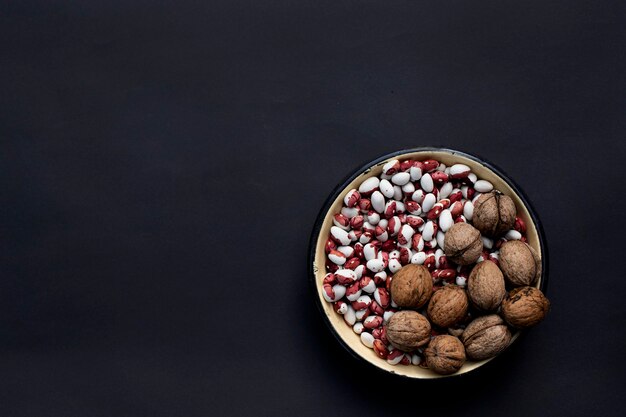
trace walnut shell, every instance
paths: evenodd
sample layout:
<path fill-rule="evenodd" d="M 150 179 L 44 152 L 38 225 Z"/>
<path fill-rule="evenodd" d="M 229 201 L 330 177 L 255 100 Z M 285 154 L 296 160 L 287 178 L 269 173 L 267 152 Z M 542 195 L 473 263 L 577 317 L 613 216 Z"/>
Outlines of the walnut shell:
<path fill-rule="evenodd" d="M 431 326 L 429 322 L 423 315 L 411 310 L 403 310 L 393 314 L 386 326 L 386 336 L 389 342 L 395 347 L 400 350 L 408 352 L 415 350 L 415 349 L 428 343 L 431 335 Z"/>
<path fill-rule="evenodd" d="M 503 275 L 497 265 L 493 262 L 485 260 L 474 267 L 470 274 L 467 284 L 467 294 L 473 306 L 482 311 L 493 311 L 497 310 L 506 294 L 505 283 Z"/>
<path fill-rule="evenodd" d="M 479 197 L 474 204 L 474 211 L 472 221 L 474 226 L 484 235 L 493 237 L 500 235 L 513 228 L 516 216 L 516 208 L 512 198 L 494 190 Z"/>
<path fill-rule="evenodd" d="M 512 335 L 510 331 L 500 316 L 494 314 L 492 315 L 484 316 L 477 318 L 470 323 L 462 334 L 461 339 L 465 347 L 466 355 L 473 360 L 483 360 L 496 355 L 504 350 L 510 343 Z"/>
<path fill-rule="evenodd" d="M 457 372 L 462 366 L 466 359 L 465 350 L 463 344 L 457 337 L 446 335 L 441 335 L 433 338 L 424 352 L 424 354 L 428 368 L 439 374 L 447 375 Z"/>
<path fill-rule="evenodd" d="M 464 319 L 467 313 L 468 305 L 468 298 L 465 290 L 455 285 L 448 285 L 434 292 L 428 305 L 427 312 L 428 316 L 433 324 L 445 328 L 450 327 Z"/>
<path fill-rule="evenodd" d="M 533 248 L 524 242 L 514 240 L 505 242 L 500 249 L 499 260 L 499 264 L 506 279 L 512 286 L 528 286 L 532 285 L 538 280 L 541 275 L 541 258 Z"/>
<path fill-rule="evenodd" d="M 532 287 L 521 287 L 511 290 L 502 303 L 502 314 L 505 320 L 512 326 L 520 329 L 530 327 L 538 323 L 545 318 L 550 308 L 550 302 L 539 289 Z"/>
<path fill-rule="evenodd" d="M 421 307 L 427 303 L 432 295 L 433 287 L 432 276 L 426 267 L 422 265 L 408 264 L 395 273 L 392 278 L 390 290 L 392 299 L 399 307 L 412 308 L 416 309 Z"/>
<path fill-rule="evenodd" d="M 483 249 L 483 244 L 480 236 L 480 232 L 474 227 L 467 223 L 460 222 L 453 225 L 445 235 L 444 246 L 444 251 L 447 258 L 453 262 L 462 265 L 468 265 L 474 263 L 480 256 Z"/>

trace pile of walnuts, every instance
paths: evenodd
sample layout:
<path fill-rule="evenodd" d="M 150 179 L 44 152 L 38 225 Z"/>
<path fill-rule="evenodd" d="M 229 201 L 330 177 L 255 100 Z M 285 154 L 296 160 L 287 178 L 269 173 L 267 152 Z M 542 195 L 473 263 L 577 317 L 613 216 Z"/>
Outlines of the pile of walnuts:
<path fill-rule="evenodd" d="M 438 374 L 451 374 L 457 372 L 467 359 L 477 361 L 483 360 L 499 354 L 510 344 L 512 336 L 511 329 L 523 329 L 534 325 L 544 319 L 551 304 L 540 290 L 534 287 L 541 274 L 541 260 L 535 250 L 526 243 L 519 240 L 509 240 L 501 245 L 498 263 L 488 260 L 476 263 L 482 252 L 481 235 L 497 238 L 512 227 L 516 214 L 515 205 L 509 197 L 497 192 L 489 192 L 476 200 L 473 225 L 466 223 L 455 223 L 446 235 L 444 251 L 447 258 L 460 265 L 474 265 L 465 288 L 452 284 L 437 288 L 433 288 L 433 280 L 428 269 L 422 265 L 410 264 L 403 267 L 393 275 L 390 288 L 391 298 L 402 310 L 395 313 L 385 325 L 387 339 L 395 348 L 405 352 L 420 352 L 425 358 L 425 366 Z"/>

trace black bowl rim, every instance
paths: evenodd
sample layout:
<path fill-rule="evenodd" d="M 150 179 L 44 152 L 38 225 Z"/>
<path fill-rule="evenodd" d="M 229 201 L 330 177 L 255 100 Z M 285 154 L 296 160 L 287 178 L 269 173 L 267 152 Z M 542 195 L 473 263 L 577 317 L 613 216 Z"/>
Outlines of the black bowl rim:
<path fill-rule="evenodd" d="M 387 159 L 417 152 L 445 152 L 470 159 L 488 168 L 505 181 L 515 192 L 526 207 L 537 231 L 542 257 L 542 274 L 540 286 L 541 291 L 546 295 L 548 279 L 548 251 L 543 228 L 535 209 L 528 197 L 519 185 L 514 181 L 500 168 L 483 157 L 458 150 L 442 147 L 418 147 L 396 151 L 382 155 L 373 160 L 361 165 L 349 175 L 338 185 L 332 191 L 319 212 L 311 233 L 309 244 L 308 269 L 309 281 L 314 294 L 315 303 L 327 326 L 339 344 L 361 363 L 372 364 L 359 355 L 343 340 L 326 315 L 321 301 L 317 293 L 316 272 L 313 267 L 315 260 L 317 240 L 327 213 L 335 200 L 346 187 L 356 178 Z M 477 371 L 496 361 L 502 355 L 498 355 L 488 362 L 479 367 L 465 373 L 448 375 L 442 378 L 414 378 L 393 372 L 387 371 L 377 366 L 371 366 L 380 372 L 400 376 L 410 380 L 447 380 L 451 377 L 463 377 L 476 374 Z M 521 330 L 520 337 L 525 332 Z M 512 343 L 517 342 L 518 338 Z"/>

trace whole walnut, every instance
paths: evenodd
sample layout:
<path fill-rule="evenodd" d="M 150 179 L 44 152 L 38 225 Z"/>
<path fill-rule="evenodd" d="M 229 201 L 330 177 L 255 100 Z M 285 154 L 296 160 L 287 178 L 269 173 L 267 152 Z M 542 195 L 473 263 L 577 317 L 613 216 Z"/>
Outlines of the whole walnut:
<path fill-rule="evenodd" d="M 410 264 L 405 266 L 395 273 L 392 278 L 390 290 L 392 300 L 400 307 L 417 309 L 426 304 L 432 295 L 433 287 L 432 277 L 428 269 L 422 265 Z"/>
<path fill-rule="evenodd" d="M 493 237 L 500 235 L 513 228 L 516 216 L 516 208 L 512 198 L 494 190 L 479 197 L 474 204 L 474 209 L 472 221 L 474 226 L 484 235 Z"/>
<path fill-rule="evenodd" d="M 485 260 L 474 267 L 470 274 L 467 284 L 467 294 L 473 306 L 482 311 L 493 311 L 497 310 L 506 294 L 504 277 L 497 265 L 493 261 Z"/>
<path fill-rule="evenodd" d="M 439 374 L 447 375 L 457 372 L 462 366 L 466 359 L 465 350 L 462 342 L 456 337 L 448 335 L 440 335 L 433 338 L 424 352 L 427 367 Z"/>
<path fill-rule="evenodd" d="M 524 242 L 516 240 L 504 242 L 500 249 L 499 260 L 499 264 L 506 279 L 512 286 L 529 286 L 534 284 L 541 275 L 541 259 L 535 250 L 529 245 Z"/>
<path fill-rule="evenodd" d="M 423 315 L 411 310 L 403 310 L 393 314 L 386 326 L 386 336 L 389 342 L 395 347 L 400 350 L 408 352 L 415 350 L 415 349 L 428 343 L 431 335 L 431 326 L 429 322 Z"/>
<path fill-rule="evenodd" d="M 454 224 L 445 235 L 444 244 L 444 251 L 447 258 L 453 262 L 460 265 L 468 265 L 474 263 L 480 256 L 483 249 L 483 244 L 481 239 L 479 230 L 467 223 L 460 222 Z"/>
<path fill-rule="evenodd" d="M 516 328 L 528 328 L 538 323 L 545 318 L 550 308 L 550 302 L 539 289 L 532 287 L 521 287 L 511 290 L 502 303 L 502 308 L 501 312 L 507 323 Z"/>
<path fill-rule="evenodd" d="M 446 328 L 452 326 L 465 318 L 468 308 L 468 298 L 465 290 L 455 285 L 449 285 L 443 287 L 435 292 L 431 298 L 427 309 L 427 313 L 432 323 L 440 327 Z"/>
<path fill-rule="evenodd" d="M 482 360 L 496 355 L 501 352 L 510 344 L 511 338 L 511 333 L 501 317 L 494 314 L 492 315 L 478 317 L 469 324 L 461 336 L 461 340 L 464 344 L 467 356 L 473 360 Z"/>

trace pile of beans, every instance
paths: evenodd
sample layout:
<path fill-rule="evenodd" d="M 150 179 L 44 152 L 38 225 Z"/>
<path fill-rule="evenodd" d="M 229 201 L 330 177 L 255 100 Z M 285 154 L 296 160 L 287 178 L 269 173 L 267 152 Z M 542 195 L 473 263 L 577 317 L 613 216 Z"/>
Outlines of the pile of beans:
<path fill-rule="evenodd" d="M 327 260 L 322 294 L 326 301 L 333 304 L 334 311 L 343 316 L 344 320 L 361 338 L 361 342 L 390 364 L 418 365 L 422 363 L 421 350 L 409 355 L 395 348 L 387 341 L 384 325 L 399 308 L 390 298 L 390 285 L 393 274 L 409 263 L 425 265 L 431 273 L 435 290 L 451 283 L 464 287 L 474 265 L 458 266 L 447 260 L 443 250 L 446 233 L 455 222 L 472 222 L 474 202 L 481 194 L 493 190 L 493 185 L 488 181 L 480 179 L 464 164 L 445 165 L 434 159 L 420 160 L 393 160 L 383 164 L 381 176 L 367 178 L 355 189 L 349 190 L 344 196 L 341 211 L 334 214 L 333 225 L 325 245 Z M 497 264 L 500 245 L 508 240 L 526 240 L 524 222 L 518 217 L 512 230 L 496 241 L 481 235 L 484 250 L 477 262 L 489 259 Z M 446 329 L 433 330 L 433 335 L 445 333 Z"/>

